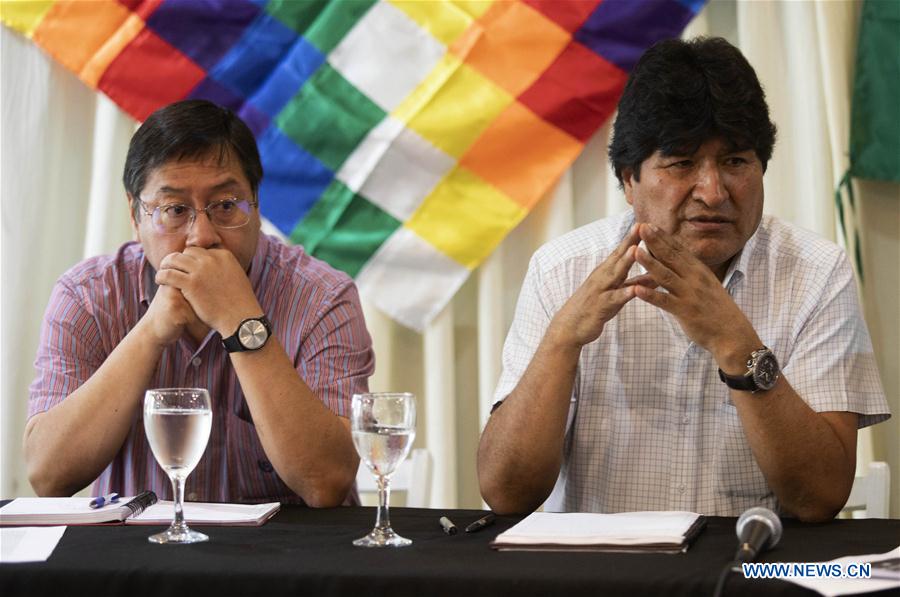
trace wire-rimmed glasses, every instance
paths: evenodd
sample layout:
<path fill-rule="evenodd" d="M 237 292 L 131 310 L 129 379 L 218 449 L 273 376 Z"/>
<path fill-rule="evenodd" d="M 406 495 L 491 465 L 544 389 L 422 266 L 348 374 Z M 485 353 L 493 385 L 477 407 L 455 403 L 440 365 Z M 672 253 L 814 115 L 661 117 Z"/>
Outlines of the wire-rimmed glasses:
<path fill-rule="evenodd" d="M 143 212 L 150 217 L 154 227 L 158 232 L 168 234 L 181 232 L 190 228 L 196 219 L 198 211 L 204 212 L 215 227 L 225 229 L 238 228 L 247 224 L 250 220 L 250 212 L 252 208 L 257 206 L 257 201 L 234 198 L 227 198 L 213 202 L 199 210 L 191 205 L 179 203 L 168 203 L 156 206 L 149 205 L 142 200 L 138 199 Z"/>

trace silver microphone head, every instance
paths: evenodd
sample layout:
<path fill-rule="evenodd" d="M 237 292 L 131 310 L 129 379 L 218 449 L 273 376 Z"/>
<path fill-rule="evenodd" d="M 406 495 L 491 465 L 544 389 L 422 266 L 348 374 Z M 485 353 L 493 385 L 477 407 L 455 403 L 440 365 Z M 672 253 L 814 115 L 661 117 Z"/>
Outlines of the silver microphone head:
<path fill-rule="evenodd" d="M 771 531 L 771 535 L 765 547 L 770 548 L 777 545 L 782 535 L 782 524 L 780 518 L 772 511 L 763 507 L 754 507 L 743 512 L 737 521 L 736 528 L 737 538 L 743 542 L 743 531 L 745 526 L 752 521 L 758 521 L 767 525 Z"/>

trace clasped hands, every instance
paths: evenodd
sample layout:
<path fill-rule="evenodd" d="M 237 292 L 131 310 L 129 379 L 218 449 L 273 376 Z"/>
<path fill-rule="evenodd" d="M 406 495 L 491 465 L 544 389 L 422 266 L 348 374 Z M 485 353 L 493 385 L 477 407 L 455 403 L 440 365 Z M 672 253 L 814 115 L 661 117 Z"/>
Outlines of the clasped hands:
<path fill-rule="evenodd" d="M 673 236 L 648 223 L 638 223 L 633 226 L 620 244 L 587 278 L 555 316 L 548 331 L 557 342 L 574 344 L 579 348 L 593 341 L 600 336 L 606 323 L 616 316 L 625 304 L 636 298 L 671 313 L 691 340 L 709 351 L 721 363 L 733 350 L 736 339 L 743 344 L 761 346 L 750 323 L 709 267 L 692 254 Z M 648 273 L 630 278 L 626 278 L 635 261 L 642 265 Z M 649 251 L 637 246 L 643 239 Z"/>
<path fill-rule="evenodd" d="M 149 320 L 155 336 L 162 346 L 177 340 L 185 330 L 195 329 L 199 326 L 216 330 L 224 337 L 230 336 L 245 317 L 257 315 L 262 312 L 246 273 L 232 252 L 226 249 L 193 247 L 186 247 L 183 252 L 171 253 L 161 260 L 155 279 L 159 287 L 146 316 Z"/>

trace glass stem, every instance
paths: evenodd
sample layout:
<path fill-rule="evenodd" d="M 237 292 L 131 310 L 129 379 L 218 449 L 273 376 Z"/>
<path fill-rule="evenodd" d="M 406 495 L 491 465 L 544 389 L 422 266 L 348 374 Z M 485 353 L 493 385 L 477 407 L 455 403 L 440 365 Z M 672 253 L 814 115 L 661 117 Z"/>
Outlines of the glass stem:
<path fill-rule="evenodd" d="M 376 529 L 385 530 L 390 529 L 389 501 L 390 493 L 390 478 L 387 476 L 377 476 L 378 496 L 379 500 L 376 521 Z"/>
<path fill-rule="evenodd" d="M 180 475 L 173 475 L 171 479 L 173 487 L 174 503 L 174 520 L 171 527 L 185 528 L 183 512 L 183 506 L 185 479 Z"/>

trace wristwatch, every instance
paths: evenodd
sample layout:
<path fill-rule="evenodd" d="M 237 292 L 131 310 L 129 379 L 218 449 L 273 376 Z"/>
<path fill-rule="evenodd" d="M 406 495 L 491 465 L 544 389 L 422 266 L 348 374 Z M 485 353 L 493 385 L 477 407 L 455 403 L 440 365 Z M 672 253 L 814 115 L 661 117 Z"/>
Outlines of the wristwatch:
<path fill-rule="evenodd" d="M 228 353 L 247 351 L 254 351 L 263 347 L 266 343 L 271 334 L 271 328 L 270 323 L 265 316 L 255 318 L 249 318 L 242 321 L 233 335 L 222 340 L 224 347 Z"/>
<path fill-rule="evenodd" d="M 730 388 L 754 393 L 772 389 L 780 375 L 780 367 L 776 358 L 772 351 L 765 346 L 752 352 L 747 362 L 748 371 L 744 375 L 736 376 L 727 375 L 720 368 L 718 371 L 720 379 Z"/>

